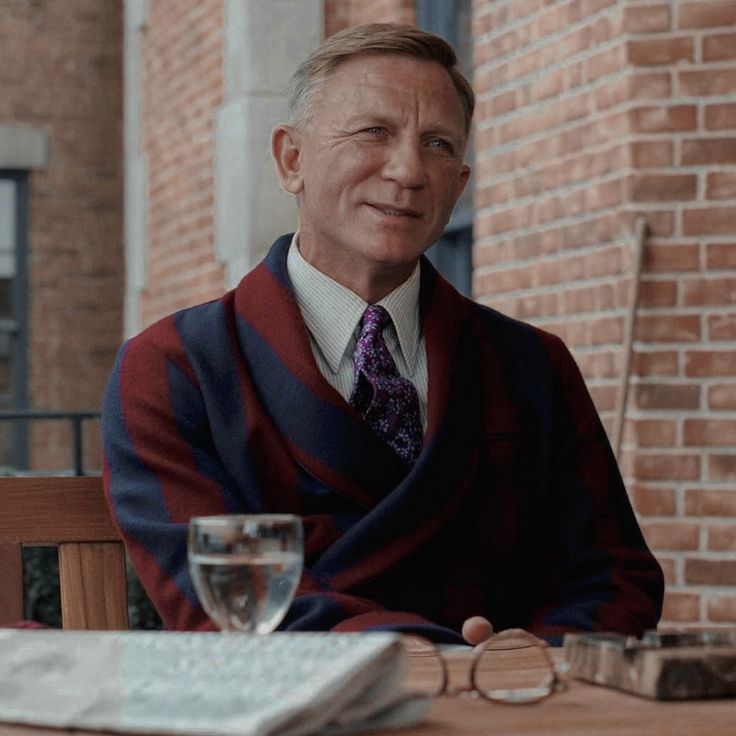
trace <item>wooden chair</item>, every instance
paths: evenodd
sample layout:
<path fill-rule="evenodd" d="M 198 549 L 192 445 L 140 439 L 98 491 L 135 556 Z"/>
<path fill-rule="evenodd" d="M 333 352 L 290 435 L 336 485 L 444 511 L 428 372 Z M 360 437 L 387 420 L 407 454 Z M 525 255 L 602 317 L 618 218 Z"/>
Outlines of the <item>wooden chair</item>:
<path fill-rule="evenodd" d="M 23 545 L 37 546 L 53 545 L 58 547 L 61 600 L 62 627 L 66 629 L 128 629 L 125 555 L 120 536 L 111 519 L 105 500 L 101 477 L 0 477 L 0 626 L 23 620 L 23 585 L 21 549 Z"/>

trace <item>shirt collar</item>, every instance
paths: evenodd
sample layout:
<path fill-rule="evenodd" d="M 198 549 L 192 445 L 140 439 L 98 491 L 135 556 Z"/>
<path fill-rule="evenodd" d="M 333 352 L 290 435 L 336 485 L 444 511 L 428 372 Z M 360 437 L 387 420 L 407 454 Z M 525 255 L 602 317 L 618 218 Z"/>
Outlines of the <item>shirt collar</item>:
<path fill-rule="evenodd" d="M 349 347 L 353 347 L 359 323 L 368 303 L 356 294 L 321 272 L 304 259 L 298 249 L 298 232 L 292 240 L 287 259 L 287 268 L 297 300 L 308 328 L 331 369 L 335 374 Z M 393 291 L 377 303 L 385 307 L 391 317 L 398 339 L 400 349 L 410 372 L 414 372 L 420 339 L 419 302 L 420 268 L 418 263 L 409 278 Z"/>

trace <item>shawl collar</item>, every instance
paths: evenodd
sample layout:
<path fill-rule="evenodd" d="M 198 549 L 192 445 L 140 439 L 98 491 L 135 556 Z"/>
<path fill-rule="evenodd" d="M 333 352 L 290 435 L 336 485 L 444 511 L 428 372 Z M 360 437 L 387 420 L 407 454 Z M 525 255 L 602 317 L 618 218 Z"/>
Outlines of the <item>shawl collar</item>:
<path fill-rule="evenodd" d="M 411 469 L 375 436 L 355 410 L 325 381 L 314 360 L 306 329 L 287 274 L 286 255 L 292 237 L 288 235 L 276 241 L 265 261 L 241 282 L 234 297 L 239 345 L 263 408 L 289 446 L 293 457 L 319 484 L 342 495 L 360 509 L 344 533 L 322 556 L 312 570 L 313 575 L 328 582 L 333 589 L 345 590 L 370 580 L 437 535 L 437 531 L 451 520 L 476 485 L 480 474 L 477 439 L 483 436 L 483 415 L 478 394 L 481 367 L 475 347 L 470 301 L 460 295 L 423 258 L 420 303 L 429 371 L 428 424 L 423 451 Z"/>

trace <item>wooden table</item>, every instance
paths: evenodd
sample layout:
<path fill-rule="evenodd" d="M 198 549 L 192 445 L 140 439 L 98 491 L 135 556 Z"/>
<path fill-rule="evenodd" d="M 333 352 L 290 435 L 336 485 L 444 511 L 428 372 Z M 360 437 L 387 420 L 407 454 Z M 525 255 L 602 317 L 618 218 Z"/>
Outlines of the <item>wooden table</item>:
<path fill-rule="evenodd" d="M 736 733 L 736 699 L 677 702 L 658 702 L 573 680 L 568 690 L 534 705 L 503 705 L 465 697 L 440 697 L 433 704 L 426 719 L 420 726 L 400 731 L 383 732 L 402 736 L 491 736 L 495 734 L 533 736 L 554 734 L 559 736 L 729 736 Z M 0 736 L 58 736 L 59 731 L 46 728 L 13 726 L 0 723 Z M 468 658 L 455 655 L 451 661 L 452 681 L 463 682 Z M 91 732 L 67 731 L 82 736 L 93 736 Z"/>
<path fill-rule="evenodd" d="M 540 735 L 575 736 L 710 736 L 729 736 L 736 733 L 736 699 L 707 700 L 675 702 L 654 701 L 570 678 L 568 689 L 536 704 L 518 705 L 492 703 L 479 698 L 459 697 L 440 697 L 434 703 L 422 726 L 402 731 L 403 736 L 471 736 L 490 736 L 494 734 L 534 736 Z M 449 659 L 451 682 L 465 685 L 469 656 L 456 655 Z M 558 662 L 562 657 L 562 650 L 555 650 L 553 656 Z"/>

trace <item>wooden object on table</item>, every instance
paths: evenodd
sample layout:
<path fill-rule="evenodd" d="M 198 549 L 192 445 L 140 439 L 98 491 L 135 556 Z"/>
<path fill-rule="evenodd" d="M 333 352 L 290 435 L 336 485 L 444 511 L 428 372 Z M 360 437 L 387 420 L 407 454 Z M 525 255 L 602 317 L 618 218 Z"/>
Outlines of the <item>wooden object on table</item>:
<path fill-rule="evenodd" d="M 123 544 L 109 514 L 100 477 L 1 477 L 0 482 L 0 625 L 12 624 L 23 618 L 22 546 L 52 545 L 58 547 L 61 597 L 62 627 L 68 629 L 128 629 L 126 566 Z"/>
<path fill-rule="evenodd" d="M 600 685 L 612 687 L 646 697 L 661 700 L 685 700 L 736 696 L 736 634 L 732 631 L 692 631 L 681 634 L 658 634 L 652 631 L 641 640 L 617 634 L 569 634 L 564 637 L 564 652 L 572 676 Z"/>

